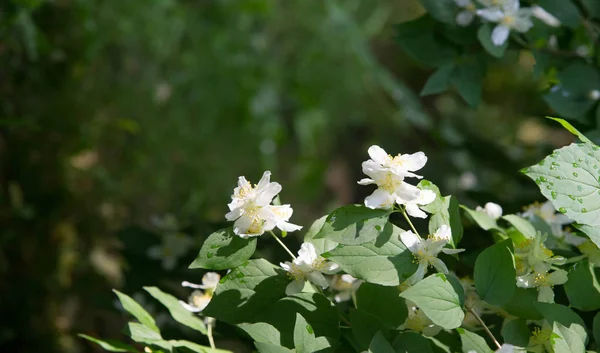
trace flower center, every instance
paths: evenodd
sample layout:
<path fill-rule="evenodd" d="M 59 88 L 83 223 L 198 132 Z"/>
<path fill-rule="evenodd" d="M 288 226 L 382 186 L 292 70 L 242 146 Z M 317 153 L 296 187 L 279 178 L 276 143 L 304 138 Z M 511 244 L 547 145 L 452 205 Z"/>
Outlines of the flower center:
<path fill-rule="evenodd" d="M 502 24 L 510 27 L 511 26 L 515 23 L 515 18 L 512 16 L 505 16 L 501 21 Z"/>
<path fill-rule="evenodd" d="M 393 194 L 402 182 L 396 179 L 396 181 L 393 177 L 392 173 L 388 172 L 385 177 L 385 178 L 380 186 L 382 188 L 391 194 Z"/>
<path fill-rule="evenodd" d="M 534 281 L 535 285 L 539 287 L 542 286 L 551 286 L 551 285 L 548 280 L 546 274 L 536 273 L 534 277 Z"/>
<path fill-rule="evenodd" d="M 414 311 L 410 309 L 409 315 L 404 325 L 405 329 L 409 329 L 414 331 L 421 332 L 427 327 L 429 326 L 429 323 L 424 315 L 419 315 L 419 309 L 415 309 Z"/>
<path fill-rule="evenodd" d="M 305 280 L 306 278 L 305 273 L 298 268 L 295 264 L 292 263 L 290 271 L 287 274 L 291 279 L 296 280 Z"/>

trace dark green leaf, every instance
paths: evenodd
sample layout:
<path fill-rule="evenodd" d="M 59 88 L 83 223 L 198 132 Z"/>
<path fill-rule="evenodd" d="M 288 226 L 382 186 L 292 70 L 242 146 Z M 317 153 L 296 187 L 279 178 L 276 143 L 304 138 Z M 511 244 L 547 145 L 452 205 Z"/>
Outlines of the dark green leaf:
<path fill-rule="evenodd" d="M 290 349 L 277 345 L 269 343 L 261 342 L 254 342 L 255 345 L 259 353 L 294 353 L 294 351 Z"/>
<path fill-rule="evenodd" d="M 379 331 L 375 335 L 370 343 L 369 348 L 369 353 L 395 353 L 395 352 L 392 346 L 386 339 L 382 333 L 383 332 Z"/>
<path fill-rule="evenodd" d="M 436 22 L 426 15 L 412 21 L 402 23 L 396 26 L 397 40 L 399 45 L 405 53 L 417 61 L 432 67 L 438 67 L 453 61 L 456 55 L 455 49 L 447 43 L 442 42 L 435 38 L 433 31 Z"/>
<path fill-rule="evenodd" d="M 482 91 L 482 85 L 483 77 L 481 68 L 478 60 L 470 58 L 456 66 L 452 73 L 450 81 L 454 84 L 460 95 L 471 107 L 477 107 L 481 101 Z"/>
<path fill-rule="evenodd" d="M 539 320 L 543 318 L 543 316 L 539 310 L 535 307 L 534 303 L 537 302 L 537 289 L 532 289 L 517 288 L 509 302 L 502 307 L 505 311 L 514 316 L 531 320 Z"/>
<path fill-rule="evenodd" d="M 599 2 L 595 0 L 582 0 L 582 2 L 587 10 L 591 17 L 596 19 L 600 19 L 600 2 Z"/>
<path fill-rule="evenodd" d="M 240 265 L 250 258 L 255 253 L 257 238 L 255 237 L 244 239 L 235 234 L 232 227 L 213 232 L 204 242 L 197 257 L 189 267 L 190 269 L 201 268 L 215 270 L 222 270 L 236 267 Z"/>
<path fill-rule="evenodd" d="M 174 320 L 188 327 L 198 331 L 206 335 L 206 326 L 200 318 L 187 310 L 180 304 L 178 299 L 169 294 L 163 292 L 156 287 L 144 287 L 145 290 L 168 309 Z"/>
<path fill-rule="evenodd" d="M 102 340 L 83 334 L 78 334 L 78 336 L 87 340 L 93 342 L 97 344 L 102 348 L 107 351 L 114 352 L 140 352 L 134 348 L 134 347 L 124 343 L 114 340 Z"/>
<path fill-rule="evenodd" d="M 585 325 L 582 319 L 573 311 L 567 307 L 559 304 L 536 302 L 535 305 L 542 314 L 545 320 L 551 325 L 555 322 L 557 322 L 576 332 L 584 343 L 587 341 L 587 335 Z"/>
<path fill-rule="evenodd" d="M 600 342 L 600 312 L 599 312 L 594 316 L 593 323 L 593 335 L 595 342 Z"/>
<path fill-rule="evenodd" d="M 455 18 L 456 8 L 456 4 L 451 0 L 419 0 L 423 6 L 428 12 L 432 17 L 441 22 L 447 23 L 452 25 L 456 24 Z"/>
<path fill-rule="evenodd" d="M 401 325 L 406 320 L 408 312 L 404 299 L 398 295 L 400 294 L 398 287 L 392 286 L 383 286 L 371 283 L 363 283 L 359 288 L 356 294 L 357 307 L 375 316 L 386 329 L 394 329 Z M 387 303 L 384 305 L 381 303 Z"/>
<path fill-rule="evenodd" d="M 508 47 L 509 41 L 505 41 L 502 45 L 498 46 L 494 45 L 491 39 L 492 28 L 489 23 L 483 23 L 479 29 L 477 35 L 479 41 L 487 52 L 491 55 L 495 57 L 499 58 L 503 57 Z"/>
<path fill-rule="evenodd" d="M 506 343 L 521 347 L 527 347 L 529 340 L 530 332 L 527 326 L 527 323 L 525 319 L 514 319 L 506 322 L 503 326 L 501 331 L 502 337 Z"/>
<path fill-rule="evenodd" d="M 594 267 L 589 264 L 588 260 L 584 260 L 573 265 L 569 272 L 568 279 L 564 286 L 570 305 L 574 308 L 584 311 L 590 311 L 600 309 L 600 285 L 599 285 L 594 272 Z"/>
<path fill-rule="evenodd" d="M 393 347 L 396 353 L 433 353 L 430 341 L 426 338 L 420 334 L 413 332 L 406 331 L 399 333 L 393 343 Z"/>
<path fill-rule="evenodd" d="M 477 258 L 475 263 L 474 274 L 475 286 L 481 299 L 491 304 L 501 306 L 508 303 L 512 297 L 516 289 L 515 280 L 516 273 L 512 245 L 512 240 L 507 239 L 488 248 L 481 252 Z"/>
<path fill-rule="evenodd" d="M 581 15 L 579 12 L 578 8 L 574 5 L 572 1 L 556 0 L 539 0 L 537 4 L 551 14 L 561 21 L 561 24 L 569 27 L 574 28 L 578 27 L 581 21 Z"/>
<path fill-rule="evenodd" d="M 159 333 L 159 330 L 155 323 L 155 321 L 153 318 L 145 309 L 129 296 L 114 289 L 112 291 L 116 294 L 124 309 L 136 318 L 142 324 L 155 332 Z"/>
<path fill-rule="evenodd" d="M 583 63 L 576 62 L 568 67 L 557 75 L 560 84 L 555 86 L 544 96 L 544 100 L 560 115 L 567 118 L 576 119 L 586 124 L 585 114 L 597 103 L 589 97 L 590 91 L 597 89 L 600 84 L 600 75 L 596 69 Z"/>
<path fill-rule="evenodd" d="M 350 311 L 350 319 L 353 336 L 362 351 L 367 349 L 376 333 L 380 331 L 385 331 L 385 329 L 379 320 L 374 316 L 367 312 L 360 309 Z"/>
<path fill-rule="evenodd" d="M 428 79 L 420 93 L 421 96 L 425 96 L 440 93 L 448 90 L 450 82 L 450 77 L 454 68 L 454 63 L 450 63 L 442 66 L 437 69 Z"/>

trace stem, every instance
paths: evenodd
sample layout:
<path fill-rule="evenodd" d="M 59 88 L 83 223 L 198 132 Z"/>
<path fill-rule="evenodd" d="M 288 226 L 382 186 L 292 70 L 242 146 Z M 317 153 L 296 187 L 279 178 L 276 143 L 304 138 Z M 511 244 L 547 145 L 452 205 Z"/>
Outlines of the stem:
<path fill-rule="evenodd" d="M 345 318 L 341 313 L 339 316 L 341 320 L 345 323 L 350 327 L 351 327 L 351 324 L 349 320 Z"/>
<path fill-rule="evenodd" d="M 588 255 L 581 255 L 569 259 L 564 263 L 566 264 L 571 263 L 578 262 L 588 257 Z"/>
<path fill-rule="evenodd" d="M 282 241 L 277 237 L 273 231 L 269 231 L 270 233 L 275 239 L 287 252 L 293 259 L 296 259 L 296 257 Z"/>
<path fill-rule="evenodd" d="M 402 209 L 402 213 L 404 217 L 408 223 L 415 234 L 420 238 L 421 238 L 418 232 L 411 221 L 406 212 L 405 209 Z"/>
<path fill-rule="evenodd" d="M 213 323 L 212 320 L 208 320 L 207 335 L 209 342 L 210 346 L 212 349 L 216 349 L 212 332 Z M 211 317 L 210 319 L 212 319 Z"/>
<path fill-rule="evenodd" d="M 485 331 L 492 340 L 497 347 L 498 349 L 502 349 L 500 344 L 496 339 L 487 326 L 479 316 L 473 309 L 472 307 L 467 310 L 476 318 L 476 319 L 481 325 L 484 329 Z"/>

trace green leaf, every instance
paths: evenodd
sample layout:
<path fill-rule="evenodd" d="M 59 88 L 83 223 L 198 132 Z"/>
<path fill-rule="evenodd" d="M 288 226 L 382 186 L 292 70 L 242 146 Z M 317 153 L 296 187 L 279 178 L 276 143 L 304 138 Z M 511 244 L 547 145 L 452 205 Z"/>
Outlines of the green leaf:
<path fill-rule="evenodd" d="M 529 167 L 524 171 L 527 176 L 536 181 L 543 195 L 551 201 L 555 208 L 577 222 L 591 226 L 600 226 L 600 176 L 600 156 L 599 147 L 588 144 L 572 144 L 555 151 L 536 165 Z"/>
<path fill-rule="evenodd" d="M 600 247 L 600 226 L 591 226 L 587 225 L 575 224 L 574 227 L 576 228 L 588 236 L 588 237 L 596 246 Z"/>
<path fill-rule="evenodd" d="M 434 201 L 426 205 L 419 207 L 423 210 L 429 213 L 434 214 L 442 212 L 447 209 L 447 205 L 445 205 L 445 199 L 441 195 L 439 188 L 434 184 L 428 180 L 422 179 L 417 186 L 419 189 L 432 191 L 435 193 L 436 197 Z"/>
<path fill-rule="evenodd" d="M 355 277 L 369 282 L 386 286 L 393 286 L 398 285 L 403 282 L 416 271 L 417 265 L 413 262 L 414 258 L 412 254 L 399 239 L 400 234 L 403 230 L 389 223 L 387 227 L 392 227 L 392 231 L 386 236 L 381 237 L 368 243 L 352 246 L 340 245 L 328 254 L 329 259 L 339 265 L 343 271 Z"/>
<path fill-rule="evenodd" d="M 230 350 L 215 349 L 197 344 L 189 341 L 181 340 L 170 340 L 166 341 L 173 347 L 185 348 L 194 352 L 201 353 L 232 353 Z M 178 353 L 182 350 L 177 350 Z"/>
<path fill-rule="evenodd" d="M 107 351 L 114 352 L 140 352 L 132 346 L 115 340 L 103 340 L 99 339 L 83 334 L 78 334 L 78 336 L 87 340 L 93 342 L 97 344 L 102 348 Z"/>
<path fill-rule="evenodd" d="M 600 342 L 600 312 L 599 312 L 594 316 L 593 323 L 593 336 L 596 343 Z"/>
<path fill-rule="evenodd" d="M 160 332 L 152 316 L 139 304 L 133 299 L 127 295 L 118 291 L 113 288 L 113 292 L 116 294 L 124 309 L 132 315 L 142 324 L 155 332 Z"/>
<path fill-rule="evenodd" d="M 284 271 L 263 259 L 250 260 L 241 266 L 234 269 L 221 280 L 209 304 L 203 311 L 204 315 L 233 324 L 244 322 L 251 322 L 259 314 L 285 296 L 285 289 L 290 280 Z"/>
<path fill-rule="evenodd" d="M 551 14 L 561 21 L 561 24 L 568 27 L 574 28 L 578 27 L 582 19 L 578 9 L 571 1 L 557 0 L 539 0 L 537 4 Z"/>
<path fill-rule="evenodd" d="M 400 332 L 396 338 L 393 343 L 393 347 L 396 353 L 434 353 L 433 349 L 429 340 L 420 334 L 413 332 L 405 331 L 407 332 Z"/>
<path fill-rule="evenodd" d="M 162 292 L 158 287 L 144 287 L 145 290 L 153 297 L 166 307 L 174 320 L 188 327 L 198 331 L 206 335 L 206 326 L 200 318 L 187 310 L 180 304 L 178 299 L 169 294 Z"/>
<path fill-rule="evenodd" d="M 582 2 L 586 8 L 591 17 L 596 19 L 600 19 L 600 2 L 599 2 L 595 0 L 582 0 Z"/>
<path fill-rule="evenodd" d="M 478 36 L 479 41 L 487 52 L 491 55 L 495 57 L 499 58 L 503 57 L 508 47 L 509 41 L 505 41 L 501 46 L 497 46 L 492 42 L 491 38 L 492 28 L 489 23 L 485 23 L 481 25 L 477 33 L 477 38 Z"/>
<path fill-rule="evenodd" d="M 453 329 L 459 327 L 462 323 L 464 316 L 460 303 L 459 295 L 447 279 L 445 275 L 439 273 L 428 277 L 409 288 L 400 294 L 404 298 L 412 301 L 430 318 L 432 322 L 446 329 Z"/>
<path fill-rule="evenodd" d="M 294 351 L 290 349 L 284 347 L 269 343 L 259 342 L 253 342 L 260 353 L 293 353 Z"/>
<path fill-rule="evenodd" d="M 583 123 L 587 123 L 585 116 L 597 102 L 589 97 L 589 92 L 600 86 L 600 75 L 596 68 L 580 62 L 575 62 L 562 71 L 556 76 L 560 84 L 553 87 L 543 98 L 550 106 L 554 110 L 561 116 L 566 118 L 577 119 Z"/>
<path fill-rule="evenodd" d="M 323 226 L 314 239 L 325 238 L 341 244 L 350 245 L 356 245 L 365 243 L 373 240 L 386 231 L 391 231 L 386 226 L 389 217 L 390 211 L 386 210 L 372 209 L 359 205 L 348 205 L 334 210 L 327 218 Z"/>
<path fill-rule="evenodd" d="M 223 270 L 237 267 L 249 259 L 255 253 L 257 237 L 251 237 L 244 239 L 235 234 L 232 227 L 213 232 L 204 242 L 197 257 L 189 267 L 190 269 L 201 268 L 213 270 Z"/>
<path fill-rule="evenodd" d="M 523 218 L 519 216 L 515 215 L 506 215 L 501 218 L 507 221 L 516 228 L 519 232 L 523 234 L 526 238 L 531 239 L 535 238 L 537 232 L 534 226 L 530 222 Z"/>
<path fill-rule="evenodd" d="M 566 120 L 558 118 L 550 117 L 546 117 L 546 118 L 559 122 L 563 127 L 576 136 L 583 142 L 585 143 L 594 144 L 589 139 L 574 127 L 568 122 Z"/>
<path fill-rule="evenodd" d="M 480 253 L 475 262 L 474 275 L 475 286 L 481 299 L 493 305 L 501 306 L 508 303 L 512 297 L 516 289 L 515 280 L 516 273 L 513 252 L 512 240 L 507 239 L 486 249 Z"/>
<path fill-rule="evenodd" d="M 311 353 L 323 350 L 332 346 L 325 337 L 315 337 L 314 328 L 305 320 L 303 316 L 298 313 L 297 312 L 293 335 L 295 349 L 297 353 Z"/>
<path fill-rule="evenodd" d="M 367 349 L 376 333 L 381 331 L 385 331 L 385 329 L 379 320 L 373 315 L 360 309 L 350 311 L 350 320 L 352 332 L 361 352 Z"/>
<path fill-rule="evenodd" d="M 532 288 L 533 289 L 516 288 L 514 294 L 507 304 L 502 307 L 505 311 L 514 316 L 531 320 L 539 320 L 544 317 L 534 304 L 537 300 L 537 290 Z"/>
<path fill-rule="evenodd" d="M 452 73 L 450 81 L 456 88 L 461 97 L 472 107 L 477 107 L 481 101 L 482 91 L 482 84 L 483 78 L 482 69 L 479 62 L 476 58 L 468 58 L 456 66 Z"/>
<path fill-rule="evenodd" d="M 429 77 L 420 93 L 421 96 L 425 96 L 440 93 L 448 90 L 450 82 L 450 78 L 454 67 L 454 63 L 449 63 L 439 67 L 430 77 Z"/>
<path fill-rule="evenodd" d="M 545 320 L 551 325 L 557 322 L 563 325 L 577 333 L 583 342 L 587 342 L 587 335 L 584 321 L 573 311 L 567 307 L 559 304 L 536 302 L 535 305 L 542 314 Z"/>
<path fill-rule="evenodd" d="M 528 345 L 530 333 L 525 319 L 514 319 L 506 322 L 503 326 L 501 332 L 503 338 L 505 342 L 514 345 L 514 346 L 525 347 Z"/>
<path fill-rule="evenodd" d="M 585 353 L 585 343 L 578 334 L 578 333 L 573 330 L 566 327 L 558 322 L 554 322 L 553 327 L 553 336 L 551 339 L 551 344 L 554 349 L 554 352 L 569 353 Z"/>
<path fill-rule="evenodd" d="M 432 17 L 441 22 L 453 25 L 456 25 L 455 16 L 456 7 L 455 3 L 451 0 L 419 0 L 423 6 Z"/>
<path fill-rule="evenodd" d="M 584 260 L 574 264 L 569 273 L 567 282 L 563 285 L 571 306 L 579 310 L 586 311 L 591 311 L 600 309 L 600 285 L 599 285 L 594 272 L 594 267 L 589 264 L 588 260 Z"/>
<path fill-rule="evenodd" d="M 460 335 L 461 340 L 462 344 L 462 349 L 463 353 L 467 353 L 473 351 L 480 353 L 494 353 L 489 347 L 486 342 L 484 338 L 474 333 L 469 331 L 462 328 L 458 328 L 457 330 Z"/>
<path fill-rule="evenodd" d="M 500 230 L 497 223 L 494 219 L 484 212 L 473 210 L 463 205 L 459 205 L 481 228 L 485 230 L 496 229 Z"/>
<path fill-rule="evenodd" d="M 390 343 L 388 342 L 380 330 L 375 335 L 370 343 L 368 352 L 371 353 L 395 353 L 394 349 Z"/>
<path fill-rule="evenodd" d="M 360 286 L 356 293 L 357 307 L 375 316 L 383 326 L 388 329 L 394 329 L 403 324 L 407 317 L 408 311 L 404 300 L 400 295 L 399 289 L 395 286 L 384 286 L 366 282 Z M 381 304 L 386 302 L 386 306 Z"/>
<path fill-rule="evenodd" d="M 270 343 L 276 345 L 281 345 L 280 336 L 280 332 L 273 326 L 267 323 L 261 322 L 255 323 L 243 323 L 236 325 L 241 329 L 247 333 L 254 341 L 259 342 Z"/>
<path fill-rule="evenodd" d="M 133 322 L 129 322 L 127 326 L 127 334 L 136 342 L 144 343 L 149 344 L 155 344 L 160 345 L 160 341 L 162 341 L 162 338 L 159 332 L 157 332 L 146 326 L 138 323 Z"/>
<path fill-rule="evenodd" d="M 406 22 L 396 25 L 396 38 L 397 42 L 403 51 L 415 60 L 426 65 L 433 67 L 438 67 L 452 62 L 456 56 L 456 50 L 449 44 L 438 40 L 434 34 L 434 30 L 436 23 L 430 16 L 426 15 L 415 20 Z"/>
<path fill-rule="evenodd" d="M 318 253 L 323 254 L 321 253 L 327 252 L 334 249 L 338 246 L 338 243 L 326 238 L 315 239 L 315 237 L 319 232 L 322 228 L 328 216 L 329 215 L 325 215 L 316 220 L 311 226 L 307 232 L 304 237 L 304 241 L 312 243 L 315 247 Z"/>
<path fill-rule="evenodd" d="M 446 225 L 450 226 L 452 234 L 452 241 L 449 243 L 455 248 L 462 238 L 463 230 L 462 221 L 460 215 L 460 206 L 455 196 L 445 196 L 443 199 L 443 205 L 441 212 L 433 214 L 430 218 L 428 227 L 430 235 L 436 232 L 439 227 Z"/>

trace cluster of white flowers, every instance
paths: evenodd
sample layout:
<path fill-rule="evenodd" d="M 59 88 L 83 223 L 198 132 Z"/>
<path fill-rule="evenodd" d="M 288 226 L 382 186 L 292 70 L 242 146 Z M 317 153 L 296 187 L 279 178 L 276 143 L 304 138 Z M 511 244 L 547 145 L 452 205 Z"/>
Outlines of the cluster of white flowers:
<path fill-rule="evenodd" d="M 293 211 L 290 205 L 271 205 L 273 200 L 282 189 L 281 184 L 274 182 L 270 182 L 270 171 L 265 171 L 258 184 L 253 186 L 245 177 L 240 176 L 238 182 L 238 187 L 235 188 L 232 197 L 232 201 L 228 205 L 230 212 L 225 216 L 228 221 L 235 221 L 234 226 L 234 233 L 244 238 L 262 235 L 266 231 L 271 231 L 276 227 L 283 231 L 290 232 L 300 230 L 302 227 L 288 222 L 293 213 Z"/>
<path fill-rule="evenodd" d="M 564 228 L 564 226 L 574 222 L 565 215 L 557 212 L 550 201 L 547 201 L 542 204 L 537 203 L 527 206 L 522 214 L 523 217 L 532 220 L 537 216 L 550 225 L 551 231 L 554 238 L 560 245 L 577 247 L 584 243 L 586 239 L 573 234 L 568 228 Z"/>
<path fill-rule="evenodd" d="M 471 0 L 455 0 L 456 5 L 461 9 L 456 18 L 456 21 L 459 25 L 466 26 L 472 23 L 476 15 L 489 22 L 497 24 L 493 30 L 491 35 L 491 39 L 494 45 L 499 46 L 503 45 L 506 41 L 511 31 L 523 33 L 528 32 L 533 26 L 532 17 L 535 17 L 550 26 L 556 27 L 560 25 L 560 21 L 542 8 L 536 5 L 529 8 L 521 8 L 519 0 L 477 0 L 478 6 Z"/>
<path fill-rule="evenodd" d="M 334 300 L 339 303 L 351 300 L 362 283 L 362 281 L 357 279 L 352 276 L 348 274 L 343 274 L 341 275 L 334 275 L 331 281 L 330 286 L 331 289 L 337 292 L 334 297 Z"/>
<path fill-rule="evenodd" d="M 324 276 L 324 274 L 333 274 L 339 272 L 341 268 L 336 264 L 328 261 L 317 253 L 316 249 L 312 243 L 306 242 L 301 245 L 301 248 L 298 253 L 298 257 L 291 262 L 280 263 L 281 267 L 288 272 L 288 274 L 293 280 L 286 288 L 286 294 L 291 295 L 301 292 L 307 281 L 308 281 L 324 289 L 329 286 L 329 282 Z"/>

